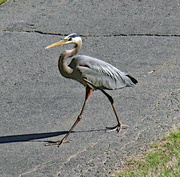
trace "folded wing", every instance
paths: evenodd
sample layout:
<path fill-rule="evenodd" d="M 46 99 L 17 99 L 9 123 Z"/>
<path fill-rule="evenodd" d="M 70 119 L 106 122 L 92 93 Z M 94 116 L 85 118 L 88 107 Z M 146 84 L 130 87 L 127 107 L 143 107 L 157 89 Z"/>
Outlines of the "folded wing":
<path fill-rule="evenodd" d="M 135 85 L 138 81 L 131 76 L 121 71 L 115 67 L 108 63 L 98 59 L 84 55 L 79 55 L 72 59 L 72 60 L 70 64 L 68 65 L 75 71 L 73 72 L 74 76 L 73 77 L 82 77 L 78 80 L 85 85 L 84 83 L 94 88 L 95 89 L 99 88 L 100 89 L 111 89 L 109 90 L 115 89 L 119 89 L 121 88 Z"/>

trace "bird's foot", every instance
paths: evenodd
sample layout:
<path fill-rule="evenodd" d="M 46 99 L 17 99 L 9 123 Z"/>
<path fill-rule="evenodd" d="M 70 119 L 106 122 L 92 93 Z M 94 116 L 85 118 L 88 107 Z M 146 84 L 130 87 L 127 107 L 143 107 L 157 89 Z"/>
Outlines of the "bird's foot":
<path fill-rule="evenodd" d="M 119 124 L 113 127 L 106 127 L 106 132 L 110 132 L 115 131 L 119 132 L 123 129 L 121 128 L 126 128 L 130 126 L 122 124 L 119 125 Z"/>
<path fill-rule="evenodd" d="M 65 143 L 69 143 L 71 141 L 65 141 L 65 139 L 60 140 L 62 141 L 47 141 L 48 143 L 44 145 L 46 146 L 50 146 L 57 145 L 57 147 L 59 147 L 63 144 Z"/>

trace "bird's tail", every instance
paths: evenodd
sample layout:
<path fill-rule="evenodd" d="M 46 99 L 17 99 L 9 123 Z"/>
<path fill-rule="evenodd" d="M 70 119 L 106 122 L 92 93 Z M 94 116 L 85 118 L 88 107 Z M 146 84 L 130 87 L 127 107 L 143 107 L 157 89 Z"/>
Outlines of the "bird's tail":
<path fill-rule="evenodd" d="M 128 77 L 129 77 L 134 84 L 137 84 L 138 82 L 136 79 L 129 75 L 125 75 Z"/>

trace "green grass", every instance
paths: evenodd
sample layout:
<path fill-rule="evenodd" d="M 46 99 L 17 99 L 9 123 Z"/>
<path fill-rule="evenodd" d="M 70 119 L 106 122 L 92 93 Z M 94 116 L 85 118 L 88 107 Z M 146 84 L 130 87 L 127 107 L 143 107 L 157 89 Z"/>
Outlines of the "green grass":
<path fill-rule="evenodd" d="M 164 138 L 161 142 L 151 144 L 151 147 L 149 152 L 144 155 L 136 157 L 134 157 L 130 160 L 127 163 L 123 169 L 118 174 L 119 177 L 180 177 L 180 128 L 178 128 L 178 129 L 169 135 Z"/>
<path fill-rule="evenodd" d="M 8 0 L 0 0 L 0 5 L 1 5 Z"/>

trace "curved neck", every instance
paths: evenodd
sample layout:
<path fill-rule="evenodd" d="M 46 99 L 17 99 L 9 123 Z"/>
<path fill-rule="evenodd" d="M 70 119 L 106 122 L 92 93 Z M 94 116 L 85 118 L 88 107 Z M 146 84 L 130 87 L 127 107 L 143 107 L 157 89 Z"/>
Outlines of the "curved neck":
<path fill-rule="evenodd" d="M 82 45 L 82 42 L 79 42 L 81 43 L 75 45 L 73 49 L 64 51 L 65 52 L 62 52 L 59 58 L 58 65 L 59 70 L 61 74 L 65 77 L 70 77 L 73 71 L 73 69 L 68 66 L 66 60 L 66 59 L 75 55 L 80 49 Z"/>

